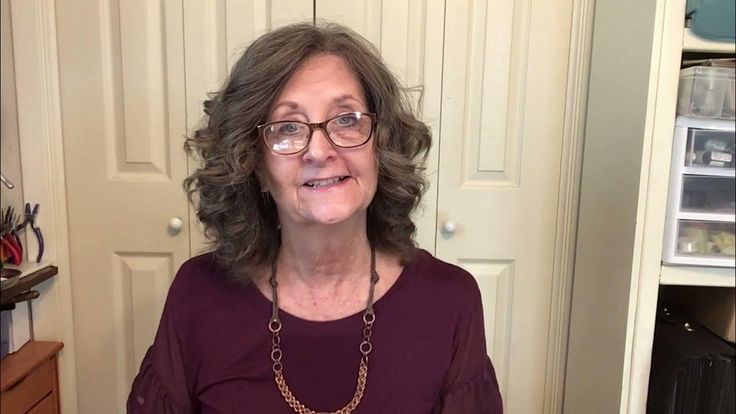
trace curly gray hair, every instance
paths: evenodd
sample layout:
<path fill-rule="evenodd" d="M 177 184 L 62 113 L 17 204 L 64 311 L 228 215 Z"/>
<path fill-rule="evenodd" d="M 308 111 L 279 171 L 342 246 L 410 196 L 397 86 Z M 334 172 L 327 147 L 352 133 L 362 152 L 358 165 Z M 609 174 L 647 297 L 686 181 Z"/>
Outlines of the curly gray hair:
<path fill-rule="evenodd" d="M 256 130 L 257 126 L 266 122 L 273 104 L 286 82 L 306 59 L 316 54 L 327 53 L 342 57 L 355 72 L 363 88 L 370 112 L 377 113 L 377 123 L 374 135 L 374 147 L 378 164 L 378 186 L 367 213 L 367 229 L 369 240 L 377 249 L 399 255 L 404 263 L 410 261 L 417 249 L 412 237 L 416 229 L 409 215 L 417 206 L 425 188 L 422 166 L 431 145 L 430 129 L 414 115 L 406 92 L 384 64 L 379 53 L 372 44 L 351 30 L 340 25 L 302 23 L 283 27 L 263 35 L 251 44 L 234 66 L 222 89 L 205 102 L 206 124 L 186 141 L 185 148 L 190 154 L 194 153 L 202 162 L 201 167 L 184 180 L 184 187 L 197 212 L 218 263 L 237 280 L 249 281 L 254 272 L 271 263 L 279 252 L 280 236 L 276 207 L 270 198 L 264 197 L 256 174 L 263 166 L 263 152 L 265 148 Z"/>

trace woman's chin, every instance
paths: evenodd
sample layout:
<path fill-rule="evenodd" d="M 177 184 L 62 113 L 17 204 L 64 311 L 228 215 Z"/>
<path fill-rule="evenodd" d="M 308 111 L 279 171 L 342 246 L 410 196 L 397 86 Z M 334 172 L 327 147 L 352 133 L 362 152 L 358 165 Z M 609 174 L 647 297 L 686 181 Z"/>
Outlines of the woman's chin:
<path fill-rule="evenodd" d="M 356 220 L 360 214 L 356 211 L 348 211 L 331 209 L 326 211 L 317 211 L 312 213 L 307 221 L 315 225 L 319 225 L 330 226 L 353 221 L 357 224 L 360 221 Z"/>

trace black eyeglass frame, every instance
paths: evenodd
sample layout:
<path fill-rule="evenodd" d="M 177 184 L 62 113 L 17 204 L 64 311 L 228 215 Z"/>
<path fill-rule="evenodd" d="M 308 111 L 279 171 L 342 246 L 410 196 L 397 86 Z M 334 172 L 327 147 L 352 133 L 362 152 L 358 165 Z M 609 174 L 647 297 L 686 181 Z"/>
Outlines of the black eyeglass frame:
<path fill-rule="evenodd" d="M 315 130 L 321 129 L 331 144 L 336 147 L 346 149 L 359 147 L 366 144 L 371 138 L 377 122 L 377 114 L 369 112 L 345 112 L 319 123 L 314 123 L 292 120 L 284 120 L 271 122 L 257 126 L 256 128 L 261 139 L 266 147 L 272 152 L 277 155 L 293 155 L 298 154 L 306 150 L 310 144 Z M 285 122 L 305 125 L 309 128 L 309 132 L 306 144 L 303 148 L 297 151 L 288 153 L 276 152 L 268 144 L 265 134 L 265 129 L 269 126 Z M 327 129 L 327 124 L 339 118 L 350 114 L 368 117 L 371 121 L 370 127 L 370 131 L 365 140 L 360 144 L 348 146 L 342 146 L 334 142 Z"/>

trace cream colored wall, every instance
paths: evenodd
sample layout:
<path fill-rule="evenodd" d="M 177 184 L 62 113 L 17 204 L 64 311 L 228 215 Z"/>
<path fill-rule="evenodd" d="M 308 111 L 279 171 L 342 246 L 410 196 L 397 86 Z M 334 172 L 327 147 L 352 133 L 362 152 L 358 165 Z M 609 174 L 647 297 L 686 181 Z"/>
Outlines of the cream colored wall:
<path fill-rule="evenodd" d="M 65 343 L 59 358 L 59 378 L 62 413 L 77 413 L 77 401 L 74 332 L 72 314 L 66 204 L 64 189 L 64 175 L 60 134 L 60 109 L 58 95 L 57 75 L 56 48 L 54 6 L 53 0 L 28 1 L 24 0 L 0 0 L 2 7 L 2 117 L 3 149 L 2 168 L 18 186 L 12 193 L 19 206 L 25 201 L 39 203 L 41 207 L 37 221 L 43 233 L 45 244 L 43 261 L 56 265 L 59 270 L 58 275 L 37 286 L 41 296 L 32 302 L 35 339 L 59 341 Z M 29 256 L 35 257 L 37 246 L 34 236 L 26 246 Z M 8 143 L 14 150 L 6 154 L 5 131 L 14 136 Z M 6 155 L 14 158 L 6 166 Z M 13 26 L 11 22 L 25 22 Z"/>
<path fill-rule="evenodd" d="M 632 267 L 636 266 L 635 251 L 640 178 L 647 125 L 650 73 L 655 16 L 657 2 L 641 2 L 633 0 L 624 0 L 617 2 L 597 2 L 595 15 L 580 202 L 577 247 L 572 300 L 564 413 L 617 413 L 621 411 L 627 332 Z"/>
<path fill-rule="evenodd" d="M 1 44 L 0 51 L 0 135 L 1 155 L 0 164 L 3 175 L 17 186 L 11 191 L 4 186 L 0 186 L 0 196 L 2 200 L 2 206 L 13 205 L 17 211 L 23 206 L 22 191 L 22 178 L 20 161 L 19 140 L 17 117 L 17 107 L 15 93 L 15 79 L 14 66 L 9 0 L 0 0 L 0 40 Z"/>

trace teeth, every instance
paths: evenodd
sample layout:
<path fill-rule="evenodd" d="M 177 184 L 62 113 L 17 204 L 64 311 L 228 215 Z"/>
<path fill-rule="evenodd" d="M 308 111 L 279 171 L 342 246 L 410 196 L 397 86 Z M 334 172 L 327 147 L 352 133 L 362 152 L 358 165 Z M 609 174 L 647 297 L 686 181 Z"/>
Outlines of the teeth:
<path fill-rule="evenodd" d="M 342 177 L 335 177 L 330 179 L 311 181 L 309 182 L 305 185 L 312 187 L 312 188 L 316 188 L 336 183 L 340 181 Z"/>

